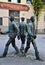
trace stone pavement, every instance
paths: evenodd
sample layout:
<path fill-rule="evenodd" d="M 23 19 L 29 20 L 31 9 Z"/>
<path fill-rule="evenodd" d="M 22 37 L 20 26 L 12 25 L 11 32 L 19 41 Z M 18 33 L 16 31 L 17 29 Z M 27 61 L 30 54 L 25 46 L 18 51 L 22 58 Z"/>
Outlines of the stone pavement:
<path fill-rule="evenodd" d="M 21 57 L 17 55 L 14 55 L 15 50 L 13 48 L 11 45 L 12 44 L 10 44 L 8 52 L 7 57 L 3 58 L 0 58 L 0 65 L 45 65 L 45 35 L 37 35 L 37 40 L 36 38 L 37 45 L 40 55 L 40 56 L 44 61 L 43 62 L 36 60 L 35 61 L 35 57 L 34 50 L 32 45 L 31 43 L 31 47 L 28 52 L 26 57 Z M 1 56 L 4 50 L 5 45 L 8 39 L 8 36 L 6 35 L 0 35 L 0 54 Z M 20 49 L 21 41 L 19 39 L 18 41 L 16 37 L 16 43 L 19 49 Z M 26 45 L 25 44 L 25 46 L 26 46 Z"/>

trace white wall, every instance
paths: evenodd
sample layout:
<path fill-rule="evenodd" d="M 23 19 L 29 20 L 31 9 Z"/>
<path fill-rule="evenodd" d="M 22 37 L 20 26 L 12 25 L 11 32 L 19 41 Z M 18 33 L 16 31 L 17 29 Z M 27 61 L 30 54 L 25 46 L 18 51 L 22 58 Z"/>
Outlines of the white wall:
<path fill-rule="evenodd" d="M 8 23 L 9 11 L 4 9 L 0 9 L 0 17 L 2 17 L 3 21 L 3 26 L 8 26 Z"/>

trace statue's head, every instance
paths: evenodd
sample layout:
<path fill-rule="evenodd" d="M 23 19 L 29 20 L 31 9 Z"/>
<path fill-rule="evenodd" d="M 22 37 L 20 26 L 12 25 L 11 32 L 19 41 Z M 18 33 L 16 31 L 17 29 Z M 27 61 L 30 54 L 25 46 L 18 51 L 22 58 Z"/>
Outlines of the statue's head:
<path fill-rule="evenodd" d="M 25 18 L 23 17 L 21 19 L 23 22 Z"/>
<path fill-rule="evenodd" d="M 14 21 L 14 17 L 12 15 L 10 18 L 10 21 Z"/>
<path fill-rule="evenodd" d="M 33 16 L 29 19 L 33 22 L 35 21 L 35 20 L 34 16 Z"/>

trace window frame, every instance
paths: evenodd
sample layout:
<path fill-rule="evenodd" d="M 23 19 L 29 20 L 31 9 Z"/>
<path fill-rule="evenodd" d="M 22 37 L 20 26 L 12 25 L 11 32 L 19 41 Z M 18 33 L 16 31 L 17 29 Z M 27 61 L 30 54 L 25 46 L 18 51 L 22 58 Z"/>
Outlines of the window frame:
<path fill-rule="evenodd" d="M 4 24 L 2 22 L 2 17 L 0 17 L 0 22 L 1 20 L 0 25 Z"/>
<path fill-rule="evenodd" d="M 9 16 L 13 15 L 15 17 L 20 17 L 20 11 L 9 10 Z M 12 15 L 11 13 L 12 11 Z"/>
<path fill-rule="evenodd" d="M 18 3 L 21 3 L 21 0 L 17 0 Z"/>
<path fill-rule="evenodd" d="M 8 0 L 8 2 L 11 2 L 11 0 Z"/>

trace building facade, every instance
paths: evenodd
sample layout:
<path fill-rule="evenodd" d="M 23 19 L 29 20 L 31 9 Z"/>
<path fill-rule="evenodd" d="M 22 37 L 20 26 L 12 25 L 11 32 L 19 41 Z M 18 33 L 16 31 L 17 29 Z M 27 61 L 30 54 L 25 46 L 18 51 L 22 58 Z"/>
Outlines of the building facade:
<path fill-rule="evenodd" d="M 30 18 L 30 17 L 34 15 L 34 11 L 32 5 L 31 4 L 32 0 L 0 0 L 0 2 L 4 2 L 16 4 L 21 4 L 26 5 L 30 8 L 29 9 L 28 11 L 23 10 L 22 12 L 22 10 L 18 11 L 19 10 L 14 10 L 4 9 L 0 8 L 0 29 L 1 31 L 5 31 L 8 30 L 9 17 L 12 15 L 15 17 L 15 22 L 21 22 L 21 17 L 24 17 L 25 18 L 25 22 L 28 22 Z M 42 10 L 42 11 L 39 17 L 38 24 L 38 33 L 45 33 L 45 10 Z M 17 8 L 18 8 L 18 7 L 17 6 Z M 36 22 L 35 21 L 35 23 L 36 23 Z"/>
<path fill-rule="evenodd" d="M 29 8 L 29 11 L 24 11 L 26 10 L 22 11 L 12 10 L 4 9 L 0 8 L 0 27 L 1 31 L 4 31 L 8 29 L 9 18 L 12 14 L 15 18 L 15 22 L 21 22 L 21 17 L 24 17 L 25 18 L 25 22 L 29 20 L 30 16 L 34 15 L 32 11 L 33 11 L 31 7 L 30 9 L 30 5 L 28 4 L 27 3 L 28 0 L 0 0 L 0 2 L 7 2 L 17 4 L 19 4 L 17 3 L 29 6 L 30 10 Z"/>

